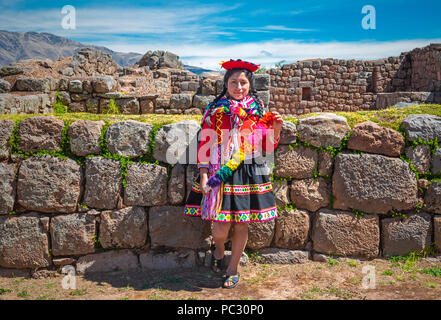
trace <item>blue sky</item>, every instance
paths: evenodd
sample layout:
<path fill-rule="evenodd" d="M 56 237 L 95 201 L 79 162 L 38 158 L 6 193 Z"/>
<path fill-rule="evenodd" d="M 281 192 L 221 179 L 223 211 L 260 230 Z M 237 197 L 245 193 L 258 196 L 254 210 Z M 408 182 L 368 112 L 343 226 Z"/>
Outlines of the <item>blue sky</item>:
<path fill-rule="evenodd" d="M 232 58 L 241 58 L 269 67 L 283 60 L 287 63 L 311 58 L 374 59 L 398 55 L 403 52 L 435 42 L 441 42 L 441 0 L 406 1 L 402 0 L 348 1 L 337 0 L 331 1 L 292 0 L 288 1 L 265 0 L 247 1 L 120 1 L 20 1 L 0 0 L 0 30 L 47 32 L 85 43 L 105 46 L 115 51 L 144 53 L 150 50 L 167 50 L 176 53 L 185 64 L 219 70 L 218 62 Z M 66 4 L 75 7 L 75 29 L 63 29 L 61 22 L 66 15 L 60 11 Z M 371 11 L 362 14 L 362 7 L 371 5 L 375 10 L 375 29 L 363 29 L 362 19 Z"/>

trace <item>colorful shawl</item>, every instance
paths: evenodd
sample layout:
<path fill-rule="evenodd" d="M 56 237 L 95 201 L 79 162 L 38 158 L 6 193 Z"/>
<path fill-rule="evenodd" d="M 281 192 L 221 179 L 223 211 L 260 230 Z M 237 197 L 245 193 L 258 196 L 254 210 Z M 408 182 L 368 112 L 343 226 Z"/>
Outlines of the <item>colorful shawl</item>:
<path fill-rule="evenodd" d="M 254 144 L 262 140 L 266 135 L 267 129 L 272 125 L 272 113 L 266 113 L 258 122 L 253 134 L 248 137 L 240 147 L 238 138 L 239 134 L 239 129 L 247 115 L 258 115 L 258 106 L 252 97 L 248 96 L 239 101 L 225 98 L 220 99 L 212 110 L 218 115 L 222 113 L 230 115 L 231 125 L 230 133 L 225 141 L 228 152 L 226 161 L 228 161 L 225 165 L 221 166 L 221 161 L 222 145 L 213 145 L 210 151 L 211 157 L 208 171 L 209 179 L 207 184 L 211 191 L 202 199 L 202 219 L 212 219 L 222 207 L 222 196 L 223 184 L 244 160 L 246 155 L 250 154 Z M 211 126 L 209 114 L 211 104 L 209 104 L 202 120 L 202 125 L 205 121 Z"/>

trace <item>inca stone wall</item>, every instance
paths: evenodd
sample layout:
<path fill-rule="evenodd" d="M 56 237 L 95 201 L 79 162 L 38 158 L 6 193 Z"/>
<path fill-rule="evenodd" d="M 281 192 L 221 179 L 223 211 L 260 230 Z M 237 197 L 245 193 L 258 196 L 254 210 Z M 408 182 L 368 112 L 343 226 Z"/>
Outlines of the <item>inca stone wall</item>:
<path fill-rule="evenodd" d="M 433 44 L 423 48 L 418 48 L 402 54 L 398 57 L 391 57 L 374 61 L 354 60 L 328 59 L 307 60 L 285 65 L 280 68 L 272 69 L 267 72 L 271 75 L 270 102 L 270 111 L 277 111 L 282 114 L 301 114 L 313 112 L 336 111 L 354 111 L 380 109 L 393 105 L 399 102 L 416 103 L 441 103 L 441 44 Z"/>
<path fill-rule="evenodd" d="M 196 164 L 192 164 L 199 126 L 194 120 L 188 120 L 166 125 L 154 132 L 152 124 L 129 120 L 107 124 L 102 121 L 79 120 L 69 123 L 52 116 L 33 116 L 16 123 L 8 118 L 0 121 L 0 271 L 10 274 L 73 265 L 78 273 L 125 271 L 132 269 L 161 269 L 207 265 L 210 257 L 210 223 L 183 215 L 185 200 L 198 173 Z M 274 153 L 273 188 L 279 210 L 279 218 L 265 223 L 250 223 L 248 248 L 258 251 L 264 263 L 302 263 L 309 259 L 320 260 L 330 254 L 365 259 L 434 250 L 441 253 L 441 150 L 436 141 L 441 141 L 441 118 L 429 115 L 410 115 L 401 124 L 402 133 L 371 122 L 358 123 L 351 129 L 344 117 L 330 114 L 302 118 L 298 123 L 286 122 L 282 130 L 280 143 Z"/>
<path fill-rule="evenodd" d="M 54 104 L 57 99 L 56 92 L 60 93 L 59 100 L 73 112 L 104 113 L 113 98 L 121 114 L 201 114 L 209 102 L 223 90 L 223 76 L 209 74 L 197 75 L 182 69 L 182 63 L 177 55 L 162 51 L 148 52 L 136 65 L 121 68 L 117 66 L 109 55 L 100 51 L 84 48 L 65 61 L 27 60 L 0 69 L 0 114 L 52 113 Z M 402 53 L 399 57 L 391 57 L 374 61 L 329 59 L 307 60 L 285 65 L 256 75 L 256 89 L 268 110 L 293 115 L 317 112 L 352 111 L 380 109 L 395 105 L 426 103 L 441 103 L 441 44 L 432 44 L 425 47 Z"/>

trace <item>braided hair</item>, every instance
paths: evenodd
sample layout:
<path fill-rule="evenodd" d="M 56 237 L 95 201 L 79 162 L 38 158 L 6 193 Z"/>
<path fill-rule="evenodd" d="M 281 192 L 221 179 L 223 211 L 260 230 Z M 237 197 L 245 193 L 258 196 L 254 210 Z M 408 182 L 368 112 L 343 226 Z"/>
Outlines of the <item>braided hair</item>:
<path fill-rule="evenodd" d="M 212 115 L 218 101 L 228 93 L 227 85 L 228 81 L 231 76 L 232 75 L 237 72 L 244 72 L 250 84 L 250 89 L 248 94 L 252 97 L 258 106 L 258 118 L 262 118 L 265 112 L 264 106 L 262 101 L 258 95 L 254 85 L 255 79 L 253 72 L 247 69 L 239 68 L 228 69 L 224 76 L 223 83 L 223 89 L 221 93 L 211 102 L 209 104 L 206 111 L 207 113 L 207 119 Z"/>

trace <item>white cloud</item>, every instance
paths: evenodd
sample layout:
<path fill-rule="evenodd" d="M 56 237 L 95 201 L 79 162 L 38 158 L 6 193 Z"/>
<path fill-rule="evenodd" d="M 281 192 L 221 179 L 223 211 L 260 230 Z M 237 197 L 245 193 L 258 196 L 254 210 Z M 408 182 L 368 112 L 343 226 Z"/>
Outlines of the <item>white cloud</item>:
<path fill-rule="evenodd" d="M 227 45 L 220 43 L 197 43 L 192 45 L 174 42 L 168 43 L 160 42 L 134 45 L 128 44 L 107 43 L 101 42 L 100 44 L 116 51 L 145 53 L 149 50 L 166 50 L 177 54 L 185 64 L 202 67 L 213 70 L 220 70 L 219 63 L 223 60 L 235 59 L 239 58 L 259 64 L 263 67 L 270 68 L 284 59 L 288 64 L 301 60 L 317 58 L 325 58 L 369 60 L 398 56 L 402 53 L 418 47 L 423 47 L 435 42 L 441 42 L 441 39 L 428 39 L 406 40 L 383 42 L 332 42 L 310 43 L 284 40 L 268 41 Z"/>

